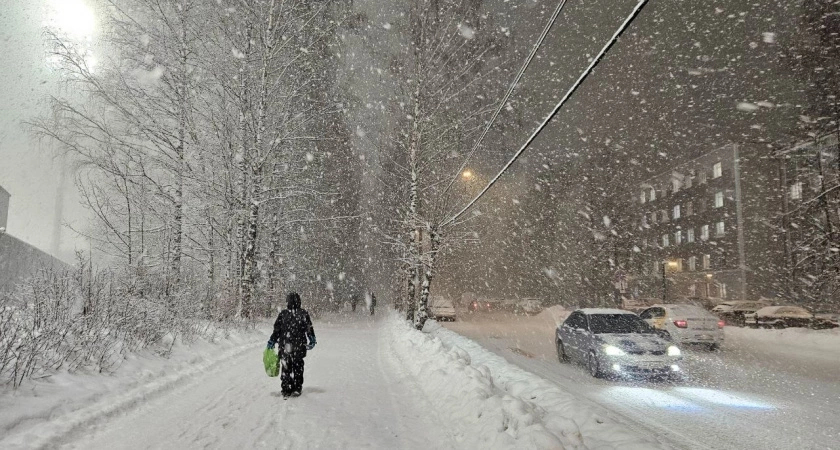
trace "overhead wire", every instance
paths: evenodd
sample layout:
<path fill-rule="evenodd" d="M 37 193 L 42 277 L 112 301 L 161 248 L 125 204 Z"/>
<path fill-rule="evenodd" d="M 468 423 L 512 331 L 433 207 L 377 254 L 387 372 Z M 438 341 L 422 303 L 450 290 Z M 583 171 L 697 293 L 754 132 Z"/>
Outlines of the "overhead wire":
<path fill-rule="evenodd" d="M 504 107 L 539 49 L 543 43 L 554 23 L 555 23 L 567 0 L 561 0 L 534 45 L 531 51 L 511 84 L 502 100 L 500 101 L 491 118 L 483 129 L 482 133 L 475 142 L 472 148 L 458 170 L 444 190 L 443 194 L 449 191 L 479 147 L 488 132 Z"/>
<path fill-rule="evenodd" d="M 475 197 L 462 209 L 456 214 L 442 223 L 440 227 L 444 227 L 455 221 L 473 206 L 498 180 L 507 170 L 531 144 L 540 133 L 556 115 L 567 101 L 577 90 L 582 83 L 589 75 L 595 66 L 602 60 L 605 55 L 631 23 L 639 14 L 649 0 L 640 0 L 630 14 L 612 36 L 558 103 L 551 112 L 535 130 L 521 147 L 499 172 L 482 190 L 479 194 Z"/>

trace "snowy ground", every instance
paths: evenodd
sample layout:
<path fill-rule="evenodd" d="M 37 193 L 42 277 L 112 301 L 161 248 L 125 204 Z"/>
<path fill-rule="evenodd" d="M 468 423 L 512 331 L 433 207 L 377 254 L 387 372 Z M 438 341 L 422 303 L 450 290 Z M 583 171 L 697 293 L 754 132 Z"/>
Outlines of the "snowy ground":
<path fill-rule="evenodd" d="M 522 368 L 554 382 L 583 399 L 606 408 L 612 419 L 635 427 L 643 434 L 655 436 L 674 448 L 714 448 L 719 449 L 766 448 L 840 448 L 840 334 L 837 330 L 822 331 L 802 330 L 754 330 L 727 327 L 723 351 L 716 354 L 694 349 L 687 352 L 687 368 L 690 378 L 682 383 L 618 382 L 592 379 L 583 367 L 558 363 L 553 343 L 554 319 L 545 315 L 534 317 L 518 317 L 502 313 L 461 315 L 460 321 L 444 325 L 449 329 L 475 340 L 483 346 Z M 461 337 L 447 330 L 434 333 L 444 341 Z"/>
<path fill-rule="evenodd" d="M 271 324 L 266 324 L 264 332 L 251 335 L 246 343 L 215 355 L 204 348 L 198 350 L 210 363 L 182 375 L 183 380 L 158 395 L 144 395 L 145 385 L 121 395 L 132 399 L 122 407 L 113 408 L 121 396 L 118 392 L 102 393 L 87 401 L 67 398 L 67 402 L 88 403 L 81 411 L 59 408 L 15 426 L 12 416 L 5 419 L 10 432 L 0 437 L 0 448 L 19 448 L 48 447 L 98 449 L 127 448 L 133 449 L 238 448 L 453 448 L 447 434 L 431 431 L 442 429 L 434 414 L 429 414 L 426 405 L 411 396 L 413 380 L 400 381 L 401 374 L 383 360 L 386 353 L 379 350 L 379 326 L 367 317 L 357 316 L 351 319 L 316 322 L 318 345 L 306 359 L 305 382 L 302 397 L 285 400 L 280 396 L 280 379 L 265 376 L 261 357 Z M 20 395 L 13 398 L 2 398 L 1 410 L 8 416 L 21 415 L 38 401 L 34 396 Z M 116 386 L 127 374 L 121 373 L 112 381 Z M 49 389 L 45 396 L 55 401 L 56 393 Z M 160 378 L 148 385 L 164 384 Z"/>
<path fill-rule="evenodd" d="M 157 448 L 468 448 L 497 449 L 520 448 L 618 449 L 679 448 L 837 448 L 840 385 L 836 347 L 840 333 L 787 330 L 727 330 L 728 341 L 722 354 L 690 353 L 692 380 L 685 385 L 616 383 L 593 379 L 581 368 L 557 363 L 550 333 L 556 318 L 544 316 L 519 320 L 507 315 L 473 316 L 472 320 L 446 325 L 483 343 L 484 347 L 431 321 L 423 334 L 392 317 L 355 315 L 334 316 L 315 322 L 319 345 L 306 358 L 306 378 L 302 397 L 282 400 L 278 378 L 266 378 L 260 357 L 271 323 L 254 333 L 240 333 L 217 345 L 204 343 L 178 348 L 169 360 L 143 355 L 134 356 L 113 376 L 63 374 L 0 394 L 0 448 Z"/>

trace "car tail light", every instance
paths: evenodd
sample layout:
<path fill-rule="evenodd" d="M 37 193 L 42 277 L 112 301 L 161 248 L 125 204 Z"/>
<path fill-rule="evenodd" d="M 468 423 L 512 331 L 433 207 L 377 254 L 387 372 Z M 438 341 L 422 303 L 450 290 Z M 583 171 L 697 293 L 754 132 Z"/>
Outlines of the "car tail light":
<path fill-rule="evenodd" d="M 674 323 L 675 326 L 679 328 L 687 328 L 687 321 L 685 320 L 675 320 Z"/>
<path fill-rule="evenodd" d="M 725 321 L 723 320 L 719 320 L 717 324 L 719 329 L 723 329 L 725 325 Z"/>

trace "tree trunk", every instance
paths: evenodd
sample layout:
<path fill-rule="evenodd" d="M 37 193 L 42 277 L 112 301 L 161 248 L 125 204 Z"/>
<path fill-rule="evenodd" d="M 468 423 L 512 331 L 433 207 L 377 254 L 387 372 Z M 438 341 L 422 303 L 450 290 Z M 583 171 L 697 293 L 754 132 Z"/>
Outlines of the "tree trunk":
<path fill-rule="evenodd" d="M 416 329 L 422 330 L 428 317 L 428 303 L 431 285 L 434 275 L 434 268 L 437 254 L 440 244 L 440 235 L 433 226 L 429 231 L 429 248 L 428 253 L 425 259 L 423 278 L 420 295 L 417 304 L 417 311 L 414 323 Z"/>

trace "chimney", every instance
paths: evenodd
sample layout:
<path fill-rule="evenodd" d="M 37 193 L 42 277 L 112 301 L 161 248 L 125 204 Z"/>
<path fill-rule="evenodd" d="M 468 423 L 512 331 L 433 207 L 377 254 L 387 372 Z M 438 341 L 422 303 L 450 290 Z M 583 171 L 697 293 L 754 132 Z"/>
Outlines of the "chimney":
<path fill-rule="evenodd" d="M 6 230 L 7 225 L 8 213 L 10 198 L 10 194 L 0 185 L 0 234 Z"/>

